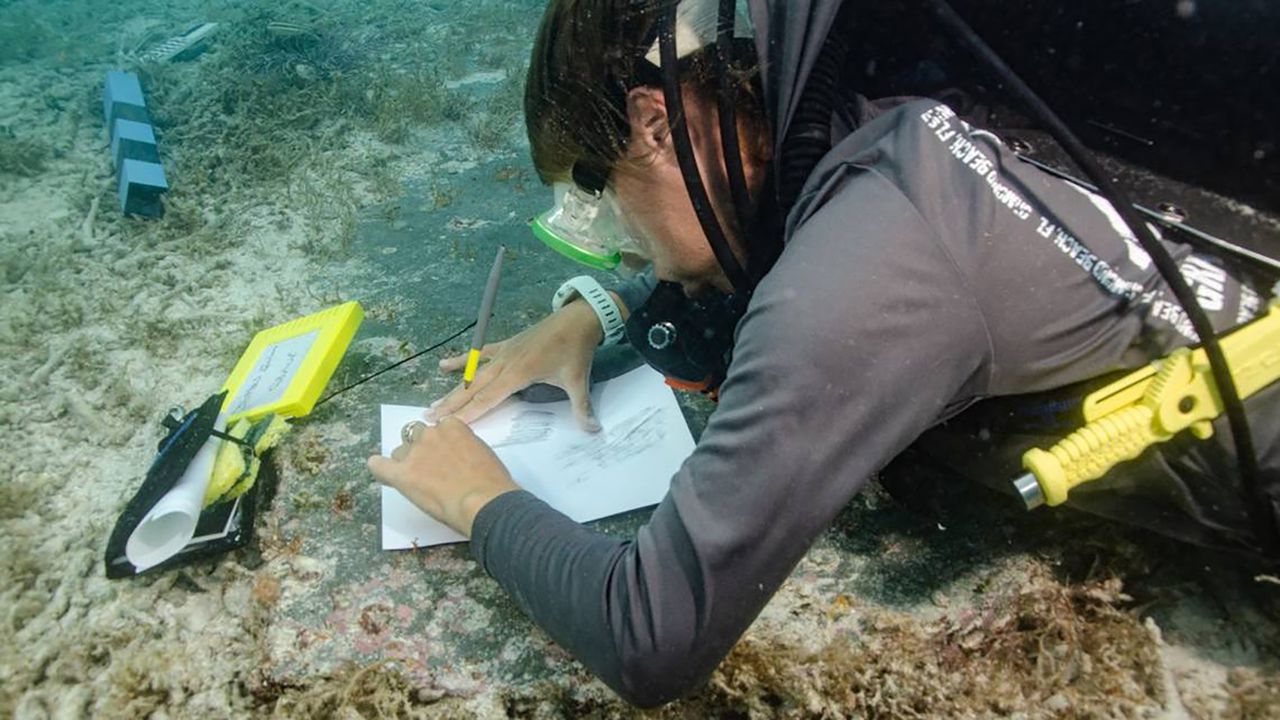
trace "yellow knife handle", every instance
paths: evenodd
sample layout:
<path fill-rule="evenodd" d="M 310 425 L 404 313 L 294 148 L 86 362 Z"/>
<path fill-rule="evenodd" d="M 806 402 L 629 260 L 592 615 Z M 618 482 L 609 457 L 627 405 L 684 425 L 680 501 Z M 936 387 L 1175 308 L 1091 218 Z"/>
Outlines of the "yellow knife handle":
<path fill-rule="evenodd" d="M 1213 435 L 1212 421 L 1224 411 L 1204 350 L 1180 348 L 1145 370 L 1140 370 L 1090 396 L 1085 402 L 1086 418 L 1099 411 L 1107 412 L 1047 450 L 1034 448 L 1023 454 L 1023 468 L 1030 472 L 1014 480 L 1014 485 L 1029 508 L 1040 504 L 1057 505 L 1065 502 L 1072 488 L 1101 477 L 1116 464 L 1137 458 L 1148 446 L 1168 440 L 1186 428 L 1202 440 Z M 1273 301 L 1264 317 L 1234 331 L 1223 340 L 1224 353 L 1242 399 L 1280 378 L 1280 301 Z"/>
<path fill-rule="evenodd" d="M 1044 502 L 1051 506 L 1065 502 L 1070 491 L 1077 486 L 1100 477 L 1116 464 L 1138 457 L 1147 447 L 1161 439 L 1153 427 L 1153 411 L 1142 404 L 1118 411 L 1098 420 L 1071 434 L 1048 450 L 1033 448 L 1023 455 L 1023 467 L 1034 474 L 1044 496 Z"/>

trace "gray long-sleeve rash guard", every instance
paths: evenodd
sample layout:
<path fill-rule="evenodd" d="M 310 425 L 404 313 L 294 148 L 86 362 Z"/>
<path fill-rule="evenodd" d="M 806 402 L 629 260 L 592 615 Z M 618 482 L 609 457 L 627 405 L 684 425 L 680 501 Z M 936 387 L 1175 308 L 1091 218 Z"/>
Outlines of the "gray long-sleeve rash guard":
<path fill-rule="evenodd" d="M 632 541 L 606 537 L 578 525 L 524 491 L 502 495 L 479 512 L 473 527 L 473 555 L 537 623 L 628 701 L 645 707 L 669 701 L 702 682 L 739 638 L 817 536 L 872 474 L 931 427 L 980 398 L 1056 387 L 1150 360 L 1150 349 L 1188 343 L 1188 331 L 1145 252 L 1118 234 L 1110 209 L 1098 198 L 1015 159 L 991 134 L 971 129 L 938 102 L 920 99 L 887 110 L 863 103 L 860 128 L 837 145 L 814 171 L 788 221 L 786 250 L 756 292 L 738 329 L 734 357 L 715 412 L 695 451 L 671 481 L 670 492 Z M 1258 305 L 1213 264 L 1174 248 L 1216 323 L 1232 326 Z M 1262 442 L 1275 458 L 1275 434 Z"/>

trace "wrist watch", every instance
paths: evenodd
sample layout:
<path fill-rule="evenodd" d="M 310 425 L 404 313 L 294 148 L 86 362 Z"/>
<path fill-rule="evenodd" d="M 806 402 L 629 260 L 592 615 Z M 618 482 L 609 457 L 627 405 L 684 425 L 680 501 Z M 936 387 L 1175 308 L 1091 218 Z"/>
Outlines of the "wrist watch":
<path fill-rule="evenodd" d="M 586 275 L 582 275 L 570 279 L 561 285 L 554 295 L 552 302 L 552 311 L 557 311 L 574 298 L 580 296 L 591 306 L 600 322 L 604 333 L 600 345 L 606 347 L 616 344 L 623 338 L 625 329 L 620 309 L 612 297 L 596 279 Z"/>

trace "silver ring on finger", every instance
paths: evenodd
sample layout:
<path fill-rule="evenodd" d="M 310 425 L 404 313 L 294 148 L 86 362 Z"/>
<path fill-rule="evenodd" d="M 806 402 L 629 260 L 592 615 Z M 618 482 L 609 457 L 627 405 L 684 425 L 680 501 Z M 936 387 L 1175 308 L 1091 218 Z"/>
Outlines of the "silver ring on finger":
<path fill-rule="evenodd" d="M 426 423 L 420 420 L 413 420 L 403 426 L 401 432 L 401 437 L 404 444 L 412 444 L 420 431 L 429 427 Z"/>

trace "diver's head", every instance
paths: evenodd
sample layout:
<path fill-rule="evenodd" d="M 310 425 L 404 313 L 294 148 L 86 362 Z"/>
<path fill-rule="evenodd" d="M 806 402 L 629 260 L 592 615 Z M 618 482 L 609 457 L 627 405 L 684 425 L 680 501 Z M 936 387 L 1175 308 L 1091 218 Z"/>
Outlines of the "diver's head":
<path fill-rule="evenodd" d="M 557 187 L 558 207 L 535 222 L 535 231 L 545 240 L 579 259 L 607 257 L 642 256 L 653 261 L 658 278 L 680 282 L 691 293 L 713 286 L 726 291 L 730 289 L 691 204 L 675 151 L 656 51 L 656 26 L 674 0 L 551 0 L 534 44 L 526 88 L 525 117 L 534 163 L 542 180 Z M 719 81 L 711 48 L 691 41 L 681 27 L 678 72 L 688 132 L 711 205 L 740 263 L 744 263 L 742 232 L 731 204 L 716 102 Z M 737 124 L 746 179 L 753 198 L 758 197 L 771 147 L 754 61 L 736 64 L 731 73 L 737 88 Z M 686 0 L 680 8 L 682 20 L 687 6 L 708 0 Z"/>

